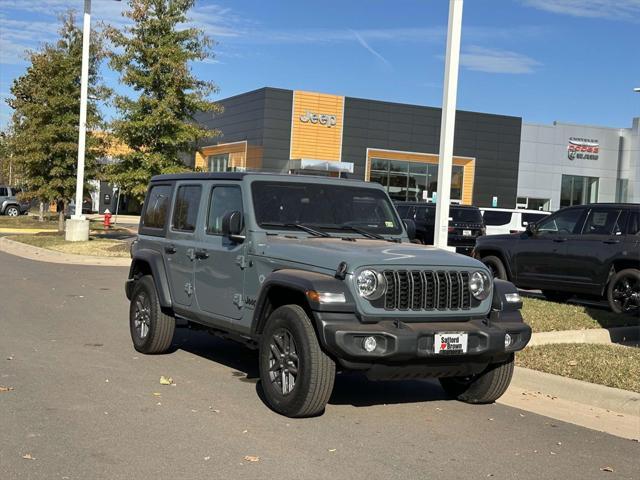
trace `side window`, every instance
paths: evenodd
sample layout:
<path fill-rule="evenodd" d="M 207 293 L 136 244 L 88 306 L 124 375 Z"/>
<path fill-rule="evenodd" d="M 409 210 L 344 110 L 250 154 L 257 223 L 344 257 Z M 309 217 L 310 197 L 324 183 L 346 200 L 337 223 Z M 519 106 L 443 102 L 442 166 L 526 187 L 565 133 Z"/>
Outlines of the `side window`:
<path fill-rule="evenodd" d="M 582 235 L 609 235 L 612 233 L 620 215 L 620 210 L 596 208 L 594 208 L 589 213 L 582 231 Z"/>
<path fill-rule="evenodd" d="M 213 235 L 220 235 L 222 232 L 222 219 L 227 212 L 238 211 L 243 212 L 241 189 L 235 186 L 217 186 L 213 188 L 210 199 L 209 211 L 208 215 L 206 233 Z"/>
<path fill-rule="evenodd" d="M 157 185 L 152 187 L 147 197 L 145 213 L 143 219 L 143 226 L 147 228 L 163 229 L 165 226 L 170 206 L 171 186 L 169 185 Z"/>
<path fill-rule="evenodd" d="M 528 225 L 537 223 L 548 216 L 549 215 L 545 215 L 533 213 L 522 213 L 521 216 L 521 225 L 522 227 L 526 227 Z"/>
<path fill-rule="evenodd" d="M 573 208 L 563 211 L 561 211 L 542 220 L 538 225 L 538 232 L 543 235 L 566 234 L 571 234 L 576 231 L 580 231 L 578 224 L 585 210 L 581 208 Z"/>
<path fill-rule="evenodd" d="M 186 185 L 179 187 L 177 191 L 172 221 L 172 229 L 177 231 L 188 232 L 195 232 L 197 218 L 201 195 L 201 185 Z"/>
<path fill-rule="evenodd" d="M 8 189 L 5 187 L 0 187 L 0 197 L 3 197 L 8 196 Z"/>
<path fill-rule="evenodd" d="M 483 217 L 485 225 L 492 226 L 499 226 L 508 225 L 511 221 L 512 216 L 512 212 L 485 210 Z"/>

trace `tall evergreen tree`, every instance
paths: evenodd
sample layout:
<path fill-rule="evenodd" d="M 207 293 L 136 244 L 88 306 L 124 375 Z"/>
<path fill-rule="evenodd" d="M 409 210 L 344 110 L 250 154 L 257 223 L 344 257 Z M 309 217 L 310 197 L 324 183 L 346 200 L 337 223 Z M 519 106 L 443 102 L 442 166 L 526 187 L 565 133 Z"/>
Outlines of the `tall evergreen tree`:
<path fill-rule="evenodd" d="M 62 25 L 59 31 L 60 38 L 53 44 L 46 44 L 38 51 L 28 52 L 29 65 L 25 74 L 14 80 L 7 103 L 13 109 L 12 122 L 13 134 L 9 140 L 14 162 L 20 167 L 26 197 L 36 198 L 43 202 L 66 206 L 75 195 L 78 147 L 78 131 L 80 104 L 80 88 L 82 40 L 82 32 L 76 25 L 73 13 L 69 12 L 61 18 Z M 109 91 L 99 84 L 98 66 L 103 55 L 100 38 L 93 38 L 89 74 L 89 97 L 87 115 L 87 145 L 85 165 L 85 179 L 96 175 L 96 157 L 102 154 L 101 149 L 102 140 L 92 134 L 92 130 L 99 128 L 102 123 L 96 101 L 105 97 Z M 63 229 L 64 212 L 60 211 L 60 229 Z"/>
<path fill-rule="evenodd" d="M 106 34 L 115 47 L 110 56 L 110 65 L 121 74 L 121 82 L 138 93 L 136 99 L 122 94 L 114 100 L 120 117 L 112 125 L 115 136 L 131 150 L 120 157 L 120 161 L 108 167 L 108 178 L 125 192 L 139 199 L 143 198 L 151 176 L 162 173 L 171 173 L 186 170 L 180 156 L 193 150 L 199 139 L 215 136 L 218 132 L 207 129 L 193 121 L 197 112 L 221 112 L 221 106 L 209 100 L 210 95 L 218 90 L 215 84 L 197 79 L 190 68 L 190 62 L 212 58 L 212 41 L 199 29 L 186 26 L 188 10 L 193 7 L 195 0 L 129 0 L 129 9 L 123 14 L 134 22 L 123 30 L 109 27 Z"/>

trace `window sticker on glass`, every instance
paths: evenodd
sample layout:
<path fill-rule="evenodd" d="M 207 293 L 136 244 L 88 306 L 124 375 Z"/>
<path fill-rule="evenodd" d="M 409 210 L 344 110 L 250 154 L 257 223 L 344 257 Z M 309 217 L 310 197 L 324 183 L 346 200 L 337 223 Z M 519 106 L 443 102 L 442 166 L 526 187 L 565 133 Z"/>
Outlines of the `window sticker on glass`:
<path fill-rule="evenodd" d="M 385 221 L 385 226 L 389 228 L 393 228 L 394 227 L 394 223 L 391 221 Z"/>

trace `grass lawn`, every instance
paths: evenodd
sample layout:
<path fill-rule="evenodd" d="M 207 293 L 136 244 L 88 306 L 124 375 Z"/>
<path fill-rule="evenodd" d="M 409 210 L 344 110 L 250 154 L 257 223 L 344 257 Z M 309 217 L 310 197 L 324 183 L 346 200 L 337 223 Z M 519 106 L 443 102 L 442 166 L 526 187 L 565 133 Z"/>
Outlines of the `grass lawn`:
<path fill-rule="evenodd" d="M 18 235 L 7 237 L 12 240 L 35 246 L 65 253 L 83 255 L 114 257 L 129 257 L 129 247 L 127 243 L 119 240 L 107 239 L 92 237 L 86 242 L 66 242 L 63 235 L 55 233 L 42 233 L 31 235 Z"/>
<path fill-rule="evenodd" d="M 18 217 L 0 216 L 0 228 L 29 228 L 52 229 L 57 229 L 57 217 L 44 216 L 45 220 L 43 222 L 39 222 L 37 216 L 26 215 L 22 215 Z"/>
<path fill-rule="evenodd" d="M 640 393 L 640 348 L 617 345 L 585 344 L 555 344 L 529 347 L 516 354 L 516 364 L 519 366 L 598 384 L 632 391 Z"/>
<path fill-rule="evenodd" d="M 531 326 L 534 332 L 604 328 L 619 326 L 640 325 L 640 318 L 628 315 L 616 314 L 607 310 L 586 306 L 570 304 L 564 304 L 533 298 L 524 297 L 522 313 L 525 322 Z"/>

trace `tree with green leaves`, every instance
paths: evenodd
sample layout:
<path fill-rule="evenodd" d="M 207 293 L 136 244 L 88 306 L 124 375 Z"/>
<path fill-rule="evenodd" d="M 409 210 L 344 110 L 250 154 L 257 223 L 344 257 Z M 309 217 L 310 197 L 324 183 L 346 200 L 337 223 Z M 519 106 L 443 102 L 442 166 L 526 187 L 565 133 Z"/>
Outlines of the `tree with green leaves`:
<path fill-rule="evenodd" d="M 59 230 L 64 230 L 64 209 L 75 195 L 78 147 L 78 127 L 79 123 L 82 32 L 76 25 L 74 14 L 70 12 L 61 17 L 62 26 L 59 31 L 59 38 L 54 44 L 44 44 L 40 50 L 28 52 L 29 66 L 23 75 L 14 80 L 7 103 L 14 110 L 11 121 L 13 132 L 9 140 L 13 162 L 20 167 L 24 196 L 59 206 Z M 108 90 L 100 85 L 99 66 L 102 57 L 102 41 L 94 35 L 90 57 L 89 80 L 89 98 L 87 112 L 87 144 L 85 164 L 85 178 L 96 177 L 96 157 L 102 154 L 102 138 L 91 133 L 102 125 L 97 101 L 108 96 Z"/>
<path fill-rule="evenodd" d="M 210 99 L 210 95 L 218 90 L 214 83 L 197 79 L 190 68 L 191 62 L 204 60 L 213 56 L 211 39 L 200 30 L 187 25 L 187 13 L 194 6 L 195 0 L 129 0 L 129 9 L 122 14 L 134 22 L 122 30 L 110 26 L 105 32 L 115 48 L 110 54 L 110 66 L 121 74 L 121 82 L 137 93 L 136 99 L 123 95 L 116 96 L 115 104 L 120 116 L 112 125 L 113 133 L 118 140 L 128 147 L 129 152 L 119 156 L 119 161 L 109 166 L 106 177 L 123 191 L 137 199 L 143 199 L 149 179 L 155 174 L 183 172 L 186 168 L 181 158 L 185 153 L 192 152 L 200 139 L 218 135 L 217 131 L 207 129 L 194 120 L 194 114 L 201 112 L 220 113 L 221 107 Z"/>

